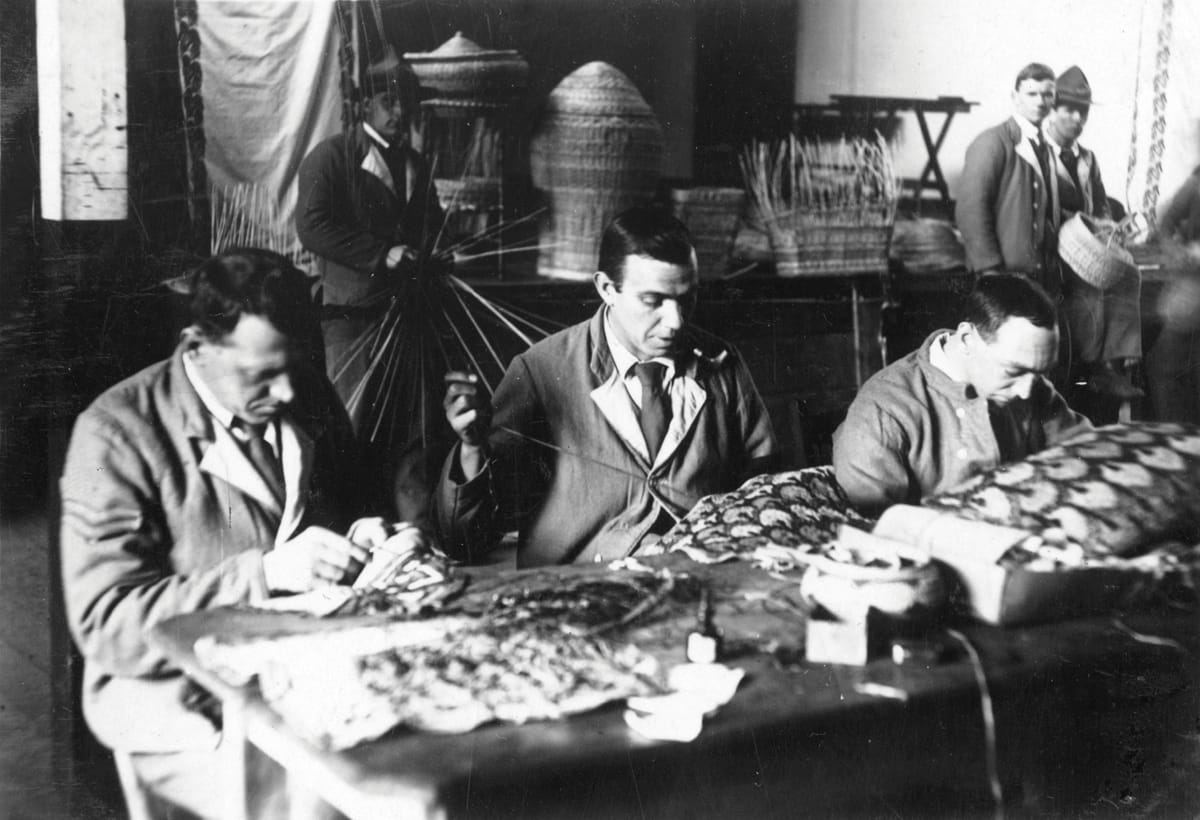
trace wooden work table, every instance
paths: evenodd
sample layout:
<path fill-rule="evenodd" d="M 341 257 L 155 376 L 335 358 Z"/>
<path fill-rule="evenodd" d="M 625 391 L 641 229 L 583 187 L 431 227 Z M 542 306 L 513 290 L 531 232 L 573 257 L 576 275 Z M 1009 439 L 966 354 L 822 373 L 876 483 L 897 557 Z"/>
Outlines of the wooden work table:
<path fill-rule="evenodd" d="M 881 815 L 990 816 L 995 808 L 989 787 L 985 733 L 975 669 L 963 652 L 930 667 L 878 660 L 863 668 L 807 663 L 800 658 L 805 619 L 791 606 L 799 576 L 775 576 L 743 562 L 704 567 L 677 555 L 653 560 L 704 579 L 714 591 L 717 620 L 732 651 L 726 662 L 748 673 L 732 701 L 710 718 L 698 740 L 685 744 L 645 739 L 625 726 L 619 704 L 555 722 L 485 726 L 463 736 L 400 732 L 343 752 L 320 751 L 294 734 L 252 688 L 233 688 L 198 664 L 192 646 L 203 635 L 247 637 L 330 628 L 332 622 L 282 614 L 223 609 L 177 617 L 155 627 L 150 639 L 174 662 L 224 701 L 227 761 L 244 786 L 252 817 L 263 785 L 244 773 L 260 770 L 264 754 L 285 773 L 294 818 L 313 794 L 352 818 L 421 817 L 696 817 Z M 995 711 L 999 773 L 1007 806 L 1017 812 L 1067 811 L 1138 790 L 1137 780 L 1160 764 L 1166 738 L 1180 726 L 1196 725 L 1199 640 L 1194 611 L 1132 613 L 1011 630 L 968 624 L 961 629 L 979 655 Z M 628 638 L 666 663 L 680 662 L 691 615 L 655 620 L 631 632 Z M 475 571 L 467 595 L 483 596 L 516 572 Z M 566 576 L 606 570 L 593 566 L 530 570 Z M 881 696 L 860 689 L 864 681 L 890 687 L 906 699 Z M 1138 641 L 1127 629 L 1180 641 L 1178 645 Z"/>

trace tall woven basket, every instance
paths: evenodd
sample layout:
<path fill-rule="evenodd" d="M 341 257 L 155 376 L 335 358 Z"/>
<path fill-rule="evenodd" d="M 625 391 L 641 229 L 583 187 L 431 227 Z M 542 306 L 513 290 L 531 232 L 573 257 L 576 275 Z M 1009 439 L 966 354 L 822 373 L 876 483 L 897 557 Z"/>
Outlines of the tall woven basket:
<path fill-rule="evenodd" d="M 625 74 L 605 62 L 590 62 L 564 78 L 549 96 L 531 143 L 531 172 L 534 185 L 544 193 L 550 210 L 541 227 L 538 274 L 546 277 L 582 280 L 590 278 L 596 269 L 600 236 L 605 225 L 623 208 L 653 198 L 661 172 L 663 139 L 661 127 L 651 108 Z"/>

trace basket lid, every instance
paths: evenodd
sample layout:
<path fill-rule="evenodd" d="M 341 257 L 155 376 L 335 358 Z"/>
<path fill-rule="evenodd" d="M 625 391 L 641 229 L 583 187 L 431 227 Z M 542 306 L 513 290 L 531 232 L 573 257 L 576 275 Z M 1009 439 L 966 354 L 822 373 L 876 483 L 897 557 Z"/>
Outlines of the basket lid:
<path fill-rule="evenodd" d="M 565 77 L 551 92 L 547 99 L 545 110 L 546 114 L 617 114 L 628 117 L 643 117 L 657 121 L 654 113 L 633 82 L 620 69 L 601 61 L 593 61 L 582 66 Z"/>
<path fill-rule="evenodd" d="M 438 48 L 430 52 L 406 52 L 403 56 L 408 62 L 417 64 L 435 62 L 441 63 L 487 61 L 524 61 L 517 50 L 493 50 L 485 49 L 458 31 Z"/>

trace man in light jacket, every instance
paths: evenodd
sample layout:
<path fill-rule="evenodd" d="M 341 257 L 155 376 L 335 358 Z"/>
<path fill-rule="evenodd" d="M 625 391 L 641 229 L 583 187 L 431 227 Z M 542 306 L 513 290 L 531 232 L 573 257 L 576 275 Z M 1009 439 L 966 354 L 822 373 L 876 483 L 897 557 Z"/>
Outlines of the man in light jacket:
<path fill-rule="evenodd" d="M 968 269 L 981 274 L 1003 271 L 1025 274 L 1043 286 L 1054 299 L 1062 291 L 1054 256 L 1057 216 L 1054 177 L 1040 128 L 1054 101 L 1054 71 L 1041 63 L 1030 63 L 1018 73 L 1012 95 L 1014 116 L 980 134 L 968 147 L 957 198 L 956 221 L 964 239 Z"/>

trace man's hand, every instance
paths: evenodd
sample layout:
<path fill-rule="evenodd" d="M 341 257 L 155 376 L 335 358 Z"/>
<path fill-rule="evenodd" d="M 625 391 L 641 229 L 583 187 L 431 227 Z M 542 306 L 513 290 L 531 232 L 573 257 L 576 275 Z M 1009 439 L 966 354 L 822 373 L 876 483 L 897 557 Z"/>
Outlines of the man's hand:
<path fill-rule="evenodd" d="M 485 459 L 483 451 L 490 426 L 490 404 L 480 387 L 478 377 L 473 374 L 454 370 L 445 376 L 447 388 L 444 404 L 447 421 L 461 441 L 460 462 L 465 478 L 469 480 L 479 473 Z"/>
<path fill-rule="evenodd" d="M 390 248 L 386 257 L 385 264 L 388 269 L 393 270 L 397 268 L 405 261 L 415 261 L 417 257 L 416 251 L 411 247 L 404 245 L 397 245 Z"/>
<path fill-rule="evenodd" d="M 394 527 L 390 525 L 381 517 L 365 517 L 357 520 L 350 526 L 346 537 L 355 544 L 363 547 L 369 551 L 383 545 L 394 531 Z"/>
<path fill-rule="evenodd" d="M 320 527 L 308 527 L 293 539 L 263 555 L 263 568 L 268 588 L 273 592 L 302 592 L 324 585 L 348 583 L 355 579 L 369 558 L 369 550 L 334 532 Z"/>

